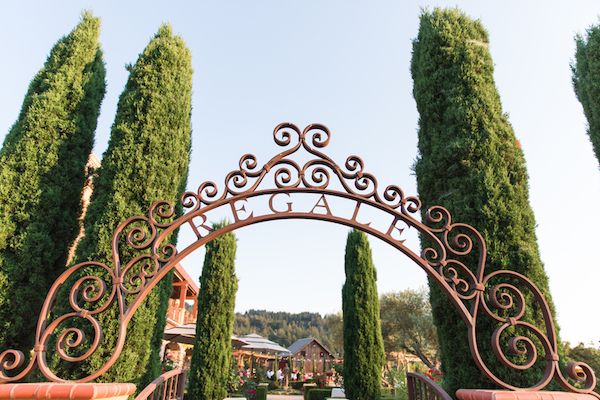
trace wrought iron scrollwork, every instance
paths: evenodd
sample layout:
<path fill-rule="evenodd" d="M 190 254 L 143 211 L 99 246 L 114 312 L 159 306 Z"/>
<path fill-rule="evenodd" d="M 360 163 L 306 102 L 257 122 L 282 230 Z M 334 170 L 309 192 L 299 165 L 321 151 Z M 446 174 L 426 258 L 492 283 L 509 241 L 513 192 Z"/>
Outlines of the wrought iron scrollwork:
<path fill-rule="evenodd" d="M 477 319 L 486 318 L 496 321 L 497 327 L 490 338 L 493 354 L 506 368 L 522 371 L 534 367 L 544 352 L 545 369 L 538 383 L 526 389 L 537 390 L 545 388 L 553 378 L 568 391 L 593 394 L 596 379 L 591 368 L 583 363 L 570 364 L 564 376 L 560 370 L 555 330 L 550 309 L 541 292 L 528 278 L 513 271 L 501 270 L 485 274 L 487 245 L 480 233 L 469 225 L 453 222 L 450 212 L 443 207 L 433 206 L 426 211 L 424 223 L 418 219 L 422 204 L 417 196 L 407 196 L 399 186 L 391 185 L 381 188 L 375 176 L 366 171 L 363 159 L 350 155 L 341 166 L 322 151 L 331 141 L 331 132 L 322 124 L 312 124 L 302 130 L 290 123 L 283 123 L 274 128 L 273 140 L 282 151 L 261 167 L 255 155 L 245 154 L 240 158 L 237 169 L 226 175 L 223 186 L 211 181 L 203 182 L 196 190 L 183 193 L 179 202 L 186 214 L 176 218 L 175 205 L 162 201 L 152 204 L 146 215 L 129 218 L 114 231 L 112 246 L 112 266 L 97 262 L 84 262 L 69 269 L 59 277 L 50 290 L 39 316 L 34 348 L 28 360 L 20 350 L 8 350 L 0 354 L 0 382 L 20 381 L 36 367 L 51 381 L 62 381 L 48 365 L 46 351 L 51 343 L 55 343 L 55 353 L 64 362 L 77 364 L 97 351 L 103 332 L 96 316 L 116 306 L 119 327 L 118 338 L 111 356 L 100 368 L 78 381 L 85 382 L 95 379 L 107 370 L 117 359 L 124 344 L 127 325 L 136 309 L 162 277 L 183 257 L 221 233 L 259 222 L 281 218 L 321 219 L 356 227 L 380 238 L 406 254 L 435 280 L 456 307 L 468 327 L 470 345 L 474 361 L 493 383 L 508 389 L 518 389 L 509 382 L 504 382 L 486 364 L 478 346 Z M 179 252 L 167 239 L 176 229 L 198 217 L 205 223 L 207 211 L 223 206 L 234 208 L 234 203 L 255 196 L 306 193 L 318 195 L 325 201 L 325 195 L 348 199 L 356 203 L 355 215 L 362 204 L 379 209 L 394 218 L 388 232 L 380 231 L 351 217 L 333 215 L 327 206 L 327 214 L 272 209 L 273 214 L 238 219 L 220 231 L 209 230 L 204 234 L 197 233 L 198 241 Z M 402 221 L 425 237 L 429 245 L 419 253 L 408 248 L 390 233 L 398 220 Z M 527 322 L 524 317 L 531 301 L 542 316 L 544 327 Z M 55 308 L 57 293 L 68 291 L 68 305 Z M 65 323 L 77 319 L 85 321 L 88 328 L 66 327 Z M 311 158 L 304 162 L 294 156 L 303 150 Z M 520 362 L 515 362 L 511 355 L 518 355 Z"/>

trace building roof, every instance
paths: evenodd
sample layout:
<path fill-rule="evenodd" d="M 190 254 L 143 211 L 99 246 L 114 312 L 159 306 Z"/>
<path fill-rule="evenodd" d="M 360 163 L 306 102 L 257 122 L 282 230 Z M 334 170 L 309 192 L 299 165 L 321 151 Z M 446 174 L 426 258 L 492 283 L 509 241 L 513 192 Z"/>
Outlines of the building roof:
<path fill-rule="evenodd" d="M 266 352 L 284 353 L 286 355 L 290 354 L 288 349 L 285 348 L 276 343 L 261 336 L 256 334 L 251 334 L 238 337 L 249 344 L 242 346 L 242 349 L 252 350 L 256 350 Z"/>
<path fill-rule="evenodd" d="M 194 297 L 198 295 L 199 291 L 199 287 L 195 282 L 190 276 L 180 263 L 176 263 L 175 269 L 174 284 L 178 281 L 185 282 L 187 283 L 187 288 L 188 292 L 186 297 Z"/>
<path fill-rule="evenodd" d="M 90 153 L 87 164 L 86 166 L 95 169 L 100 168 L 101 164 L 101 162 L 99 158 L 94 153 Z"/>
<path fill-rule="evenodd" d="M 288 349 L 288 350 L 291 354 L 295 354 L 299 352 L 303 349 L 308 345 L 314 341 L 315 342 L 327 352 L 330 356 L 334 357 L 334 354 L 325 346 L 316 339 L 317 338 L 312 337 L 309 337 L 305 338 L 299 339 L 292 344 Z"/>
<path fill-rule="evenodd" d="M 181 343 L 195 345 L 196 324 L 186 324 L 184 325 L 178 326 L 171 328 L 167 328 L 164 332 L 163 339 L 166 340 L 178 343 Z M 231 336 L 232 345 L 235 347 L 243 346 L 249 344 L 249 343 L 238 337 L 234 335 Z"/>

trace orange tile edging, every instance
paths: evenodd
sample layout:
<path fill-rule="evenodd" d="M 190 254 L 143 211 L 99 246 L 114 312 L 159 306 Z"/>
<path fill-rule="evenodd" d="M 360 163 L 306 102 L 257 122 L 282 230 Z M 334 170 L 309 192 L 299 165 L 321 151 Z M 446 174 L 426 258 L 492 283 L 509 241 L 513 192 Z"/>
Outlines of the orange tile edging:
<path fill-rule="evenodd" d="M 136 386 L 130 383 L 13 383 L 13 384 L 0 384 L 0 400 L 103 400 L 125 400 L 135 392 Z"/>
<path fill-rule="evenodd" d="M 460 400 L 597 400 L 595 397 L 589 394 L 584 394 L 568 392 L 546 391 L 518 391 L 496 390 L 466 389 L 459 389 L 456 393 L 457 398 Z"/>

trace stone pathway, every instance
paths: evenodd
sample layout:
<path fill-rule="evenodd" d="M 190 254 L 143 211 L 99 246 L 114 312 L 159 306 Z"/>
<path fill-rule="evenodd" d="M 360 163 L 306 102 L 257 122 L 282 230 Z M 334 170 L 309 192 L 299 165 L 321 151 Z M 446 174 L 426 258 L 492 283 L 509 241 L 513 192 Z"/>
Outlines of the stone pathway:
<path fill-rule="evenodd" d="M 293 395 L 289 396 L 283 395 L 268 395 L 267 398 L 267 400 L 303 400 L 303 397 L 300 395 Z"/>

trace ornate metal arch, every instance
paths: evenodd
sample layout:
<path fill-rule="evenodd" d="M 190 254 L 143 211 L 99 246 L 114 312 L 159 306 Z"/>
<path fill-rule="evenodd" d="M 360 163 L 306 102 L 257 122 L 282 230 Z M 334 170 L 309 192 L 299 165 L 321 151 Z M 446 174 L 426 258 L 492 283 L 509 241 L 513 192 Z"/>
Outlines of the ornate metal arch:
<path fill-rule="evenodd" d="M 596 381 L 592 368 L 583 363 L 570 363 L 565 377 L 560 370 L 556 334 L 550 310 L 542 293 L 527 277 L 510 270 L 495 271 L 485 275 L 486 245 L 478 231 L 466 224 L 453 222 L 449 211 L 436 205 L 425 212 L 426 225 L 418 219 L 422 204 L 417 197 L 405 195 L 400 187 L 391 185 L 381 189 L 376 178 L 365 170 L 363 161 L 352 154 L 341 167 L 320 150 L 328 145 L 331 135 L 325 126 L 313 123 L 302 130 L 288 122 L 277 126 L 273 132 L 274 142 L 284 150 L 260 167 L 255 155 L 247 154 L 240 158 L 239 168 L 227 174 L 222 189 L 214 182 L 203 182 L 196 192 L 184 192 L 180 202 L 186 212 L 175 219 L 175 205 L 162 201 L 152 204 L 147 214 L 129 218 L 115 230 L 112 245 L 113 266 L 93 261 L 81 263 L 69 269 L 56 280 L 49 292 L 39 316 L 34 347 L 28 362 L 20 350 L 8 350 L 0 354 L 0 382 L 20 381 L 36 368 L 50 381 L 64 381 L 49 367 L 46 355 L 49 344 L 54 342 L 57 355 L 65 362 L 78 363 L 94 354 L 101 340 L 102 328 L 96 317 L 111 307 L 117 307 L 119 322 L 118 340 L 112 354 L 101 368 L 77 381 L 84 382 L 94 380 L 110 368 L 119 356 L 125 341 L 127 325 L 137 308 L 156 284 L 181 260 L 193 251 L 223 233 L 264 221 L 295 218 L 328 221 L 357 228 L 382 239 L 406 255 L 424 270 L 442 289 L 455 306 L 467 326 L 472 357 L 479 368 L 497 385 L 512 390 L 520 389 L 541 390 L 554 379 L 568 391 L 593 394 Z M 537 384 L 527 388 L 519 388 L 499 378 L 484 362 L 477 341 L 477 318 L 492 318 L 498 326 L 490 339 L 496 357 L 506 367 L 523 371 L 533 367 L 540 358 L 531 337 L 535 337 L 543 349 L 545 370 Z M 415 229 L 432 244 L 419 253 L 405 245 L 401 235 L 406 228 Z M 207 222 L 207 213 L 222 207 L 228 208 L 234 222 L 215 231 Z M 167 240 L 176 230 L 184 227 L 193 230 L 197 240 L 179 251 Z M 389 224 L 382 229 L 359 219 L 363 207 L 369 207 L 389 215 Z M 529 293 L 544 319 L 544 326 L 535 326 L 523 319 L 527 305 L 523 289 Z M 330 205 L 332 198 L 352 201 L 353 212 L 336 215 Z M 303 194 L 315 197 L 311 209 L 295 209 L 294 196 Z M 73 318 L 87 321 L 93 334 L 89 341 L 79 327 L 66 327 Z M 69 294 L 68 310 L 54 308 L 58 292 Z M 249 201 L 263 201 L 265 207 L 261 213 L 252 209 Z M 521 355 L 524 362 L 517 364 L 507 354 Z M 530 337 L 517 334 L 515 327 L 528 331 Z M 477 259 L 476 265 L 466 265 L 469 259 Z M 309 161 L 300 161 L 302 152 Z"/>

